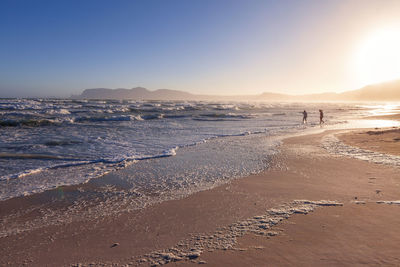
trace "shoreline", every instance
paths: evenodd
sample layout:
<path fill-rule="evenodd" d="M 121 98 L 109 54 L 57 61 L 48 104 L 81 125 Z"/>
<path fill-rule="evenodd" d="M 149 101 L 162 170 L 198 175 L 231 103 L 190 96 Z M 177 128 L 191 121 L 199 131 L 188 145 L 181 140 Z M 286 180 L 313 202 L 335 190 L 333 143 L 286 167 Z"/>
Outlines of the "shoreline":
<path fill-rule="evenodd" d="M 144 254 L 167 249 L 172 247 L 196 233 L 212 233 L 218 228 L 265 213 L 265 211 L 299 199 L 343 201 L 345 209 L 353 209 L 354 201 L 367 201 L 367 207 L 376 205 L 376 201 L 395 200 L 399 192 L 400 175 L 397 168 L 375 164 L 347 158 L 330 155 L 320 147 L 320 141 L 326 133 L 294 137 L 284 140 L 280 154 L 275 157 L 273 167 L 259 174 L 238 179 L 212 189 L 196 193 L 182 199 L 166 201 L 140 210 L 127 212 L 115 216 L 111 215 L 101 219 L 82 222 L 73 220 L 65 224 L 46 226 L 35 230 L 0 238 L 1 250 L 0 264 L 13 266 L 25 263 L 30 266 L 68 266 L 79 263 L 85 264 L 94 263 L 99 266 L 112 264 L 135 264 Z M 44 196 L 40 194 L 0 203 L 1 219 L 4 227 L 4 215 L 16 209 L 26 212 L 20 219 L 28 221 L 47 214 L 29 214 L 29 210 L 36 212 L 33 208 L 43 204 L 40 198 Z M 212 255 L 222 255 L 219 250 L 215 252 L 206 252 L 195 259 L 196 264 L 204 258 L 210 266 L 217 266 L 220 259 L 222 264 L 225 256 L 217 257 Z M 288 231 L 285 227 L 303 215 L 294 215 L 278 226 L 283 228 L 282 234 Z M 304 221 L 318 213 L 323 213 L 342 208 L 321 207 L 313 214 L 306 215 Z M 42 211 L 54 209 L 62 210 L 69 208 L 52 201 Z M 241 256 L 240 252 L 229 250 L 231 262 L 236 262 Z M 57 199 L 60 192 L 53 190 L 45 193 L 51 198 Z M 239 245 L 252 239 L 250 234 L 239 238 Z M 280 238 L 281 234 L 265 239 L 269 241 Z M 391 209 L 395 212 L 400 209 L 394 205 L 385 209 Z M 189 260 L 175 264 L 189 264 Z M 377 209 L 372 207 L 368 216 Z M 326 217 L 317 217 L 317 221 Z M 311 234 L 317 234 L 310 228 Z M 367 215 L 360 215 L 362 220 Z M 389 216 L 388 220 L 395 219 Z M 90 209 L 90 204 L 85 208 Z"/>
<path fill-rule="evenodd" d="M 362 149 L 369 150 L 374 152 L 400 156 L 400 128 L 394 127 L 387 129 L 375 129 L 359 131 L 359 130 L 341 134 L 337 136 L 339 139 L 347 145 L 357 147 Z"/>
<path fill-rule="evenodd" d="M 0 190 L 2 194 L 2 201 L 14 198 L 22 198 L 47 192 L 65 188 L 69 191 L 79 188 L 101 187 L 107 185 L 112 185 L 122 190 L 137 193 L 155 191 L 149 194 L 158 194 L 160 190 L 160 182 L 164 183 L 167 191 L 179 191 L 179 189 L 188 187 L 187 183 L 196 183 L 204 188 L 215 182 L 219 183 L 229 179 L 247 176 L 253 172 L 258 172 L 265 169 L 265 158 L 274 153 L 280 136 L 270 135 L 264 132 L 245 135 L 231 135 L 208 139 L 195 145 L 188 145 L 179 148 L 179 152 L 171 156 L 159 157 L 151 157 L 141 160 L 137 160 L 122 164 L 110 170 L 105 167 L 106 173 L 99 165 L 91 165 L 88 176 L 79 173 L 67 184 L 62 183 L 60 179 L 68 173 L 76 173 L 75 166 L 64 168 L 52 168 L 33 174 L 3 181 L 4 187 Z M 191 176 L 189 181 L 184 176 L 193 171 L 197 171 L 195 177 Z M 40 181 L 35 187 L 31 188 L 30 179 Z M 264 139 L 264 146 L 256 146 L 256 141 Z M 240 152 L 246 161 L 234 156 Z M 200 165 L 195 170 L 189 167 L 195 165 Z M 92 173 L 100 172 L 93 177 Z M 203 181 L 206 185 L 200 185 Z M 207 169 L 203 167 L 209 165 Z M 84 178 L 75 178 L 80 176 Z"/>

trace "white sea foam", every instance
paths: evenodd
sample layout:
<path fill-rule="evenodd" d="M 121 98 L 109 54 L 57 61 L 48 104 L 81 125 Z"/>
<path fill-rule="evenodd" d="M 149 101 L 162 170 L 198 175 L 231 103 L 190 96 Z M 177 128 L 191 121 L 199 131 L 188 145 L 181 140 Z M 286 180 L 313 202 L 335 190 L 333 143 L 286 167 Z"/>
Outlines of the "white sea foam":
<path fill-rule="evenodd" d="M 381 153 L 364 149 L 357 147 L 351 146 L 344 143 L 340 140 L 333 134 L 325 136 L 322 141 L 323 147 L 332 153 L 355 158 L 362 160 L 379 164 L 383 164 L 400 167 L 400 156 L 393 155 Z"/>
<path fill-rule="evenodd" d="M 177 244 L 170 248 L 149 253 L 142 256 L 138 257 L 137 262 L 139 264 L 147 263 L 153 266 L 163 265 L 172 262 L 194 260 L 198 259 L 204 251 L 225 250 L 240 250 L 240 248 L 236 248 L 238 238 L 246 234 L 253 234 L 261 236 L 275 236 L 280 234 L 280 231 L 275 229 L 274 226 L 287 219 L 294 214 L 298 213 L 303 214 L 307 214 L 314 211 L 318 206 L 341 206 L 344 204 L 334 201 L 328 201 L 324 200 L 318 201 L 313 201 L 306 200 L 302 201 L 297 201 L 268 210 L 266 213 L 242 220 L 218 229 L 214 233 L 208 234 L 193 234 L 190 239 L 182 240 Z M 256 247 L 261 249 L 264 247 Z"/>

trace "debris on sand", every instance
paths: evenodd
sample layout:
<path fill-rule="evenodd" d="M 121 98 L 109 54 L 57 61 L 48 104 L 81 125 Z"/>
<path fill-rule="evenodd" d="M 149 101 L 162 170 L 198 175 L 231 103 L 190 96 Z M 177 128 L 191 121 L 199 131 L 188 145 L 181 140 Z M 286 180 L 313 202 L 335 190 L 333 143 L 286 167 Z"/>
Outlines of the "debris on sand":
<path fill-rule="evenodd" d="M 400 205 L 400 200 L 397 200 L 393 201 L 376 201 L 377 204 L 387 204 L 391 205 L 393 204 Z"/>

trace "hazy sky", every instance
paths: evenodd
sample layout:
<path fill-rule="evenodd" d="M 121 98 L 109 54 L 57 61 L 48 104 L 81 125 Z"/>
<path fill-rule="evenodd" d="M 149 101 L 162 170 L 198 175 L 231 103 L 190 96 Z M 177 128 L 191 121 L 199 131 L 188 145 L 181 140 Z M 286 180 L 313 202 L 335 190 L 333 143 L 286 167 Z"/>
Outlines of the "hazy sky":
<path fill-rule="evenodd" d="M 400 36 L 400 1 L 378 0 L 374 1 L 326 0 L 307 1 L 299 0 L 287 1 L 245 0 L 129 0 L 125 1 L 77 0 L 26 0 L 0 0 L 0 97 L 20 96 L 67 96 L 87 88 L 103 87 L 114 88 L 127 88 L 142 86 L 151 89 L 167 88 L 205 94 L 255 94 L 267 91 L 297 94 L 356 89 L 370 82 L 385 78 L 397 78 L 392 75 L 373 77 L 379 61 L 371 61 L 369 55 L 376 57 L 381 55 L 361 48 L 382 29 L 392 28 L 388 43 L 393 43 L 390 38 Z M 384 49 L 379 45 L 372 44 L 374 51 L 387 50 L 386 61 L 399 56 L 400 47 Z M 400 66 L 400 58 L 398 63 L 384 64 L 393 69 Z"/>

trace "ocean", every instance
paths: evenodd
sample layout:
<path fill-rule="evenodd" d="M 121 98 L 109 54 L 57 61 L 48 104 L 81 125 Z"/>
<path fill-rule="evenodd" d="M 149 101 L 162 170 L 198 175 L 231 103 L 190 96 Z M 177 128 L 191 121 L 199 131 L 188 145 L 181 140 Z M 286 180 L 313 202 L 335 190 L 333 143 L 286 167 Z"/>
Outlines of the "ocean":
<path fill-rule="evenodd" d="M 347 103 L 306 103 L 224 102 L 158 101 L 43 99 L 0 99 L 0 200 L 29 195 L 62 186 L 81 184 L 111 173 L 115 184 L 119 185 L 124 191 L 139 195 L 152 194 L 168 194 L 175 197 L 185 195 L 212 187 L 236 178 L 259 172 L 268 168 L 283 136 L 300 134 L 312 130 L 320 130 L 318 109 L 324 109 L 326 123 L 323 127 L 335 127 L 349 124 L 352 120 L 375 113 L 383 108 L 373 105 Z M 302 124 L 302 111 L 306 109 L 309 115 L 307 125 Z"/>

